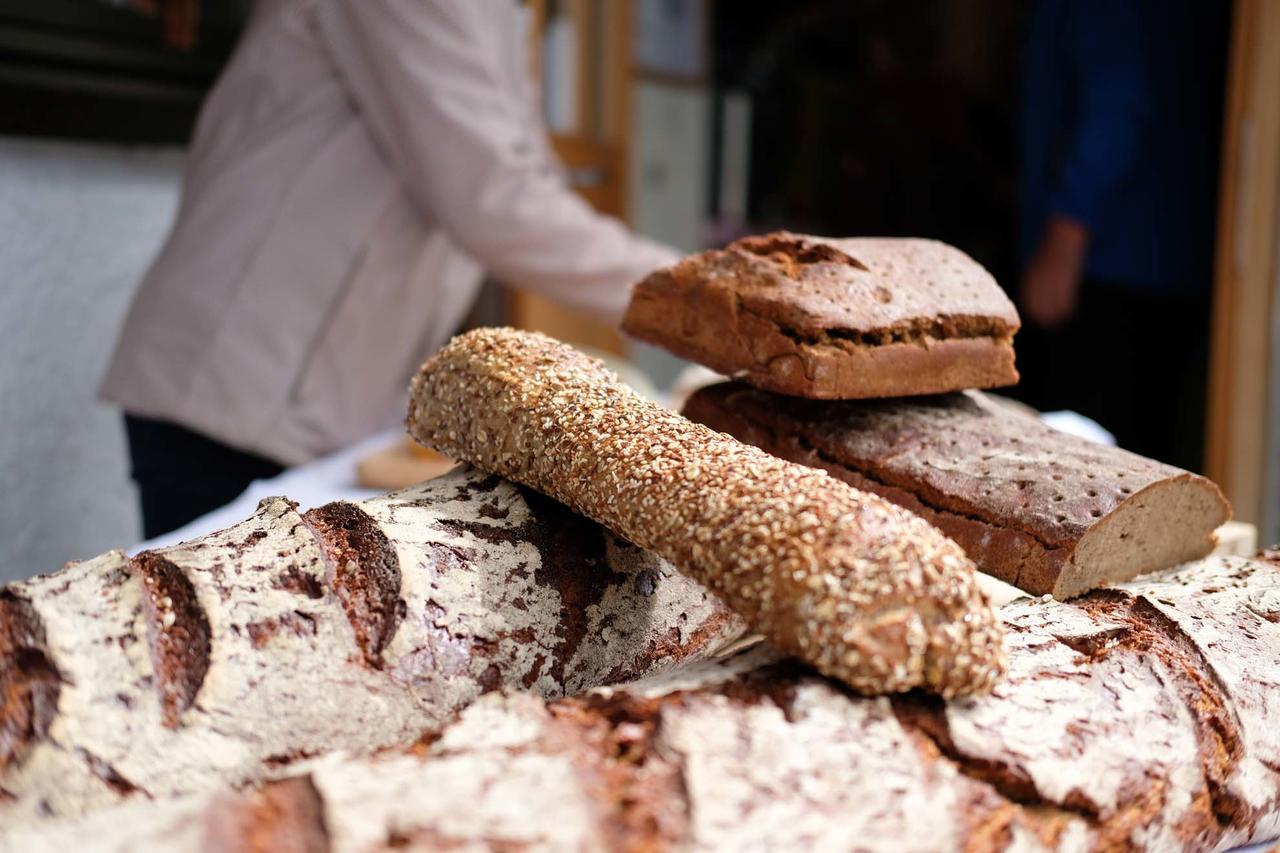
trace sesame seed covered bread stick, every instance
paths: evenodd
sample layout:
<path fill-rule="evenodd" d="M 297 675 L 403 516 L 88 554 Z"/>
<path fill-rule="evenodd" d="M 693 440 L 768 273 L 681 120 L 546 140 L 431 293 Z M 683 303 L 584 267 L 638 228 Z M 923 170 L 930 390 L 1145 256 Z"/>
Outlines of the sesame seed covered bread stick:
<path fill-rule="evenodd" d="M 922 688 L 947 696 L 987 690 L 1001 674 L 1004 663 L 1001 628 L 976 584 L 974 568 L 961 549 L 924 521 L 876 496 L 861 492 L 820 471 L 780 460 L 638 397 L 599 362 L 543 335 L 490 327 L 456 337 L 424 365 L 412 384 L 408 429 L 422 443 L 550 495 L 642 547 L 656 552 L 714 591 L 772 644 L 868 695 Z"/>

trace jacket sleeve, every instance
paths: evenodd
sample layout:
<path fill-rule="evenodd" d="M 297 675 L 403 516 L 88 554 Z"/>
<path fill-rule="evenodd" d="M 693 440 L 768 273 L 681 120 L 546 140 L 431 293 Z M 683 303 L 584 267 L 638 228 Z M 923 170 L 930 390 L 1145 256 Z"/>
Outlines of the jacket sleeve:
<path fill-rule="evenodd" d="M 1053 212 L 1071 216 L 1092 228 L 1114 189 L 1131 173 L 1150 140 L 1148 135 L 1150 91 L 1146 58 L 1146 32 L 1140 11 L 1129 0 L 1077 0 L 1071 3 L 1063 36 L 1067 41 L 1069 73 L 1077 94 L 1078 114 L 1070 134 L 1060 177 L 1050 203 Z"/>
<path fill-rule="evenodd" d="M 549 152 L 536 104 L 510 79 L 518 60 L 500 56 L 495 34 L 516 25 L 517 6 L 510 0 L 342 0 L 324 5 L 318 20 L 322 35 L 358 109 L 414 200 L 454 241 L 500 279 L 614 322 L 625 309 L 631 283 L 676 259 L 672 250 L 637 236 L 616 219 L 598 214 L 568 188 Z"/>

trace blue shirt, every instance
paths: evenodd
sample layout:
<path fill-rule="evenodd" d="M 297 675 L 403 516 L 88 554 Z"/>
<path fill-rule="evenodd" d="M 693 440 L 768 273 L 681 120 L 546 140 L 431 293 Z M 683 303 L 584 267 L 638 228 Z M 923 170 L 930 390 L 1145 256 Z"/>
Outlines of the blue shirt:
<path fill-rule="evenodd" d="M 1131 289 L 1156 289 L 1186 293 L 1208 290 L 1211 284 L 1221 97 L 1224 76 L 1226 4 L 1210 0 L 1040 0 L 1033 13 L 1026 48 L 1020 128 L 1021 249 L 1024 262 L 1036 248 L 1048 216 L 1060 213 L 1082 221 L 1092 232 L 1085 278 Z"/>

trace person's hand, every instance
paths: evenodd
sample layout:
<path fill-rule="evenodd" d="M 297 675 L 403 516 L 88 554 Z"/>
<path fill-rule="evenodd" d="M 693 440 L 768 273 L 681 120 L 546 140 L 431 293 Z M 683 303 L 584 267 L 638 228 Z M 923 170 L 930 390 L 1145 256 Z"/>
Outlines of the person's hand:
<path fill-rule="evenodd" d="M 1019 293 L 1019 304 L 1029 319 L 1038 326 L 1052 328 L 1062 325 L 1074 317 L 1078 303 L 1081 278 L 1088 242 L 1088 229 L 1081 223 L 1068 217 L 1056 216 L 1050 219 L 1042 239 L 1024 272 Z"/>

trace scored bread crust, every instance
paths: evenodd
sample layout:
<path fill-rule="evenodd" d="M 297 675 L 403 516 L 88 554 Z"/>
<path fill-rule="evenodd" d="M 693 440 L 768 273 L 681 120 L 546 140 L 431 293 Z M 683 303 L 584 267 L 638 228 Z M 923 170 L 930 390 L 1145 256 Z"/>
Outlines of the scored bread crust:
<path fill-rule="evenodd" d="M 706 657 L 743 632 L 742 623 L 720 601 L 671 566 L 545 497 L 465 465 L 440 479 L 357 503 L 337 502 L 301 514 L 284 498 L 267 498 L 251 519 L 209 536 L 130 558 L 117 551 L 0 589 L 0 826 L 78 815 L 125 799 L 164 797 L 277 777 L 308 756 L 340 749 L 356 755 L 407 742 L 437 727 L 485 692 L 511 686 L 553 698 L 658 672 L 685 659 Z"/>
<path fill-rule="evenodd" d="M 819 472 L 777 459 L 637 397 L 600 363 L 544 335 L 507 329 L 478 329 L 455 338 L 423 366 L 413 382 L 407 427 L 421 443 L 547 493 L 642 547 L 651 549 L 709 588 L 774 644 L 864 693 L 886 693 L 921 687 L 947 696 L 989 689 L 1003 668 L 1001 632 L 962 551 L 918 517 Z"/>
<path fill-rule="evenodd" d="M 372 757 L 326 756 L 294 771 L 302 775 L 246 791 L 134 804 L 77 821 L 0 829 L 0 848 L 100 850 L 280 849 L 263 840 L 296 839 L 336 853 L 377 849 L 696 850 L 1034 851 L 1221 850 L 1280 834 L 1280 573 L 1267 560 L 1209 559 L 1070 602 L 1022 598 L 1000 609 L 1009 630 L 1010 675 L 989 695 L 947 702 L 922 694 L 861 698 L 760 646 L 734 656 L 676 668 L 657 678 L 549 702 L 524 694 L 489 694 L 468 708 L 436 737 Z"/>
<path fill-rule="evenodd" d="M 700 253 L 650 275 L 635 287 L 623 324 L 624 332 L 724 373 L 778 393 L 821 399 L 851 399 L 914 395 L 1009 385 L 1017 382 L 1012 339 L 1020 324 L 1015 310 L 986 270 L 955 248 L 930 240 L 874 238 L 828 239 L 782 232 L 738 240 L 724 249 Z"/>
<path fill-rule="evenodd" d="M 685 415 L 785 459 L 820 468 L 858 488 L 874 492 L 925 517 L 959 543 L 982 570 L 1028 592 L 1063 597 L 1205 556 L 1215 547 L 1214 530 L 1230 517 L 1230 508 L 1215 484 L 1203 477 L 1124 451 L 1068 435 L 979 392 L 915 399 L 818 404 L 774 395 L 733 382 L 700 389 L 684 404 Z"/>

